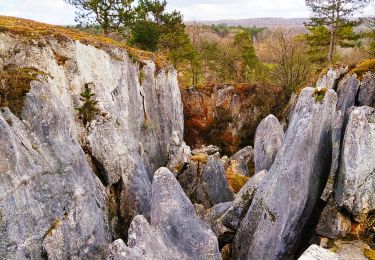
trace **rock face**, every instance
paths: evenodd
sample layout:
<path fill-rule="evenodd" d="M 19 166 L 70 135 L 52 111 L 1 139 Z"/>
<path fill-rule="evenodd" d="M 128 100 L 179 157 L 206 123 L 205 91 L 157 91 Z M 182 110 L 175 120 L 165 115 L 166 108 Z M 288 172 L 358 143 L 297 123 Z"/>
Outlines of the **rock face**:
<path fill-rule="evenodd" d="M 356 220 L 363 221 L 369 212 L 375 209 L 375 120 L 374 109 L 369 107 L 359 107 L 351 110 L 343 142 L 340 166 L 337 178 L 335 193 L 335 197 L 336 201 L 339 205 L 344 207 L 355 216 Z"/>
<path fill-rule="evenodd" d="M 206 153 L 197 153 L 194 150 L 195 155 L 191 156 L 188 163 L 182 171 L 177 175 L 178 180 L 189 198 L 195 203 L 202 204 L 207 208 L 209 208 L 216 204 L 233 200 L 233 193 L 229 187 L 224 166 L 220 158 L 219 154 L 209 155 Z"/>
<path fill-rule="evenodd" d="M 342 68 L 344 67 L 340 68 L 330 68 L 326 74 L 319 78 L 319 79 L 316 84 L 317 89 L 318 88 L 322 88 L 335 89 L 340 78 L 348 72 L 348 67 Z"/>
<path fill-rule="evenodd" d="M 20 120 L 7 109 L 3 109 L 0 114 L 0 217 L 0 258 L 40 258 L 42 254 L 52 259 L 85 258 L 97 256 L 102 246 L 110 242 L 112 236 L 124 236 L 132 217 L 138 214 L 150 215 L 151 183 L 154 170 L 166 164 L 182 143 L 183 129 L 183 116 L 181 99 L 175 70 L 171 68 L 157 69 L 152 61 L 135 62 L 124 49 L 104 46 L 100 49 L 68 39 L 60 40 L 51 36 L 26 42 L 20 35 L 0 33 L 0 71 L 7 66 L 36 68 L 44 73 L 32 82 L 30 90 L 26 96 Z M 78 115 L 76 108 L 82 105 L 79 97 L 86 83 L 90 84 L 100 111 L 91 123 L 85 127 Z"/>
<path fill-rule="evenodd" d="M 218 238 L 221 243 L 225 243 L 229 242 L 233 239 L 235 232 L 238 228 L 242 219 L 246 214 L 249 208 L 252 201 L 254 195 L 256 191 L 267 172 L 264 170 L 259 172 L 252 177 L 250 179 L 242 188 L 237 194 L 233 202 L 227 203 L 218 204 L 212 208 L 210 216 L 210 223 L 213 230 L 215 234 Z"/>
<path fill-rule="evenodd" d="M 240 259 L 276 259 L 284 257 L 293 257 L 303 232 L 306 228 L 318 199 L 322 192 L 330 170 L 331 148 L 330 136 L 331 132 L 332 119 L 336 106 L 337 98 L 334 90 L 328 90 L 325 94 L 322 103 L 316 100 L 316 93 L 314 88 L 305 88 L 301 93 L 282 146 L 270 170 L 265 176 L 255 194 L 251 205 L 236 234 L 235 241 L 235 254 Z"/>
<path fill-rule="evenodd" d="M 258 172 L 264 170 L 269 170 L 282 144 L 284 138 L 284 134 L 283 129 L 277 118 L 273 115 L 269 115 L 258 125 L 255 136 L 254 153 L 255 171 Z"/>
<path fill-rule="evenodd" d="M 369 72 L 364 75 L 359 88 L 358 96 L 357 100 L 359 105 L 362 106 L 374 106 L 375 96 L 375 76 L 373 72 Z"/>
<path fill-rule="evenodd" d="M 348 75 L 338 83 L 337 90 L 338 101 L 337 102 L 337 110 L 341 110 L 345 116 L 345 114 L 348 108 L 355 105 L 356 96 L 359 88 L 360 81 L 358 80 L 356 75 L 352 75 Z"/>
<path fill-rule="evenodd" d="M 110 257 L 107 259 L 115 259 L 113 255 L 120 259 L 131 259 L 132 255 L 142 254 L 139 259 L 220 259 L 220 254 L 218 245 L 215 235 L 197 217 L 193 206 L 182 190 L 179 184 L 171 172 L 165 168 L 161 168 L 155 174 L 152 186 L 152 197 L 150 225 L 143 216 L 138 216 L 134 218 L 129 231 L 129 236 L 128 248 L 122 246 L 121 250 L 116 249 L 116 241 L 110 247 Z M 120 254 L 124 258 L 119 258 Z"/>
<path fill-rule="evenodd" d="M 255 133 L 256 127 L 262 118 L 275 111 L 280 111 L 283 109 L 276 106 L 280 103 L 281 88 L 274 86 L 250 85 L 238 84 L 236 85 L 210 85 L 203 87 L 195 87 L 181 90 L 185 116 L 185 139 L 188 145 L 194 149 L 204 145 L 213 144 L 222 148 L 222 154 L 230 156 L 236 152 L 241 148 L 252 144 L 253 138 Z"/>

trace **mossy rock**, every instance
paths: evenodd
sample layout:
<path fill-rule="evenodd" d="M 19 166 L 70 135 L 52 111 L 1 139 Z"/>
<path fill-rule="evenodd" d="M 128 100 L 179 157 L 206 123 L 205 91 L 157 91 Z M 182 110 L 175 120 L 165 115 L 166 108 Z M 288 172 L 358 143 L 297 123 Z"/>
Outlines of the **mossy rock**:
<path fill-rule="evenodd" d="M 34 68 L 20 68 L 14 65 L 8 65 L 4 67 L 3 71 L 0 71 L 0 107 L 8 107 L 16 116 L 20 117 L 24 104 L 24 99 L 26 95 L 30 90 L 30 85 L 31 81 L 38 80 L 37 75 L 45 75 L 45 73 L 41 71 Z"/>

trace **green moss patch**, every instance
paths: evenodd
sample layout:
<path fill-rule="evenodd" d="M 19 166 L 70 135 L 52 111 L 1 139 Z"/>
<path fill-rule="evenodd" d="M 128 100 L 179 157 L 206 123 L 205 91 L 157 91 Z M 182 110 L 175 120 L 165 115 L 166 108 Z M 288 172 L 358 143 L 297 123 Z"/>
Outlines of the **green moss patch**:
<path fill-rule="evenodd" d="M 20 117 L 24 104 L 24 98 L 30 90 L 30 85 L 31 81 L 38 80 L 37 77 L 39 75 L 45 75 L 45 73 L 34 68 L 20 68 L 14 65 L 9 65 L 4 67 L 3 71 L 0 71 L 0 107 L 8 107 L 16 116 Z"/>
<path fill-rule="evenodd" d="M 326 93 L 327 93 L 328 89 L 326 88 L 318 89 L 317 87 L 314 92 L 314 97 L 316 102 L 323 103 L 324 98 Z"/>

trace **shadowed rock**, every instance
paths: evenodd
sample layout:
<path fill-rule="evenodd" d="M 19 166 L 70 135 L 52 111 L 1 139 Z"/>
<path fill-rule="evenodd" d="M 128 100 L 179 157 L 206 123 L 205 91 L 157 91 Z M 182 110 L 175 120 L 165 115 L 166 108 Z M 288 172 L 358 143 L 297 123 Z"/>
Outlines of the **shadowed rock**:
<path fill-rule="evenodd" d="M 252 201 L 254 195 L 262 180 L 267 173 L 264 169 L 263 171 L 256 173 L 241 189 L 237 194 L 233 202 L 217 204 L 211 209 L 210 220 L 209 220 L 212 228 L 215 234 L 219 238 L 219 243 L 223 244 L 229 242 L 233 239 L 235 233 L 241 221 L 245 215 L 249 208 Z"/>
<path fill-rule="evenodd" d="M 283 129 L 277 118 L 273 115 L 270 115 L 263 119 L 257 128 L 255 136 L 254 153 L 255 171 L 258 172 L 262 170 L 269 170 L 282 144 L 284 138 L 284 134 Z"/>
<path fill-rule="evenodd" d="M 294 257 L 296 251 L 303 239 L 303 235 L 307 228 L 310 217 L 322 192 L 330 170 L 331 154 L 331 126 L 337 100 L 336 93 L 332 89 L 326 92 L 322 103 L 316 100 L 314 88 L 305 88 L 301 93 L 295 109 L 293 117 L 287 132 L 282 146 L 270 170 L 265 176 L 255 194 L 251 205 L 237 231 L 235 239 L 235 254 L 240 259 L 278 259 L 284 257 Z"/>
<path fill-rule="evenodd" d="M 194 208 L 177 181 L 171 172 L 165 168 L 160 168 L 155 174 L 152 186 L 152 196 L 150 225 L 143 216 L 139 216 L 135 217 L 129 230 L 129 236 L 128 249 L 122 247 L 121 254 L 129 258 L 118 258 L 121 259 L 130 259 L 131 255 L 141 254 L 141 259 L 220 259 L 220 253 L 216 237 L 208 227 L 196 216 Z M 126 251 L 130 248 L 130 254 Z"/>
<path fill-rule="evenodd" d="M 355 105 L 355 101 L 356 97 L 359 87 L 359 80 L 358 80 L 356 75 L 348 75 L 342 79 L 338 84 L 337 89 L 337 97 L 338 95 L 337 108 L 335 109 L 343 111 L 342 112 L 344 116 L 345 115 L 348 108 Z"/>
<path fill-rule="evenodd" d="M 320 217 L 319 222 L 315 230 L 317 234 L 322 236 L 327 237 L 332 239 L 340 237 L 344 237 L 350 232 L 351 228 L 351 219 L 339 212 L 339 208 L 337 206 L 334 201 L 330 200 L 324 209 Z"/>
<path fill-rule="evenodd" d="M 362 80 L 360 84 L 357 101 L 359 106 L 374 106 L 375 98 L 375 76 L 373 72 L 369 72 L 364 75 Z"/>

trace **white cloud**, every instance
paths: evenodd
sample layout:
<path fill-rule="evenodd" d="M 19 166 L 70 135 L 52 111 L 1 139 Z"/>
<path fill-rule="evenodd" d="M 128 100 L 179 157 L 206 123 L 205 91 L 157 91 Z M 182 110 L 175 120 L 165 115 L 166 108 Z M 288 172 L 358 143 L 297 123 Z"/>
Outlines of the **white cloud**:
<path fill-rule="evenodd" d="M 283 17 L 287 18 L 298 17 L 309 17 L 309 11 L 305 5 L 305 0 L 168 0 L 168 10 L 177 9 L 183 13 L 185 20 L 207 20 L 230 19 L 258 18 L 263 17 Z M 66 3 L 62 0 L 0 0 L 0 15 L 7 15 L 21 17 L 54 24 L 74 24 L 74 8 Z M 368 7 L 364 12 L 365 15 L 375 15 L 375 7 Z"/>

